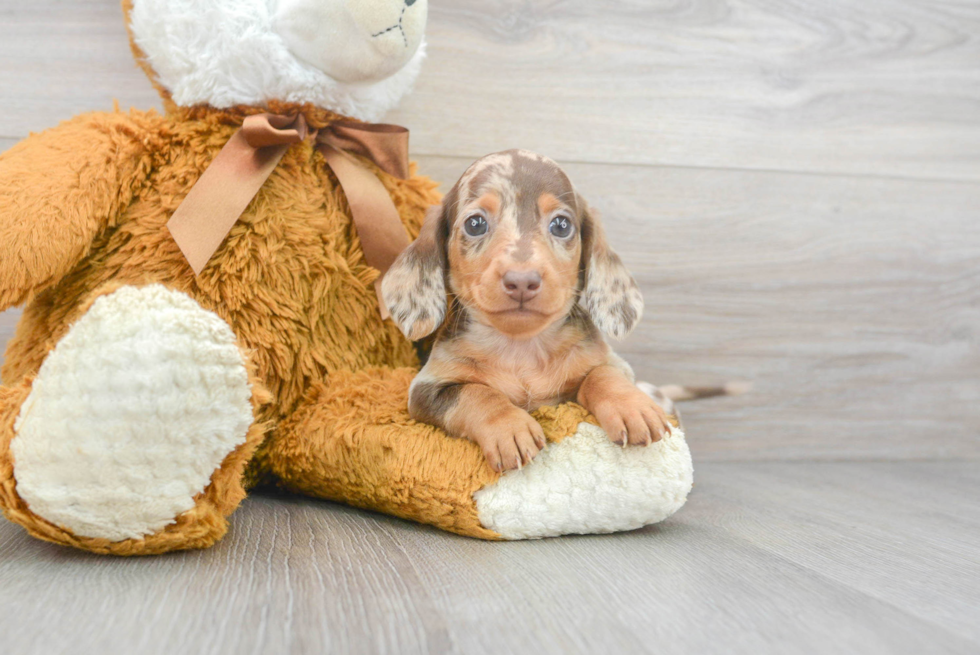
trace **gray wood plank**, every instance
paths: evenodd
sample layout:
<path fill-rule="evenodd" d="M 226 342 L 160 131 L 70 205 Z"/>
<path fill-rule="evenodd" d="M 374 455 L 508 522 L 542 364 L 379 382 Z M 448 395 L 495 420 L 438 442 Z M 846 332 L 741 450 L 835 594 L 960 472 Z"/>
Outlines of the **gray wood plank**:
<path fill-rule="evenodd" d="M 980 477 L 975 463 L 915 463 L 896 465 L 877 463 L 765 463 L 741 465 L 732 470 L 709 463 L 698 467 L 702 480 L 710 480 L 702 496 L 678 521 L 702 525 L 706 521 L 773 554 L 807 568 L 839 584 L 852 588 L 975 642 L 980 642 L 980 555 L 976 546 L 980 541 L 979 503 Z"/>
<path fill-rule="evenodd" d="M 390 118 L 412 128 L 414 149 L 419 154 L 473 157 L 508 147 L 523 146 L 569 161 L 809 171 L 980 180 L 980 48 L 980 6 L 953 0 L 903 0 L 899 2 L 834 0 L 774 4 L 760 0 L 657 2 L 619 0 L 615 3 L 460 0 L 431 6 L 430 57 L 414 92 Z M 0 137 L 21 137 L 83 111 L 110 108 L 115 97 L 124 106 L 158 106 L 156 94 L 131 60 L 116 0 L 39 0 L 6 9 L 0 25 L 0 86 L 6 94 Z"/>
<path fill-rule="evenodd" d="M 980 488 L 976 467 L 953 463 L 785 464 L 714 463 L 699 466 L 697 485 L 687 508 L 663 525 L 625 534 L 515 543 L 483 543 L 334 505 L 290 496 L 256 495 L 235 515 L 233 533 L 212 551 L 133 560 L 103 559 L 33 541 L 7 523 L 0 527 L 0 649 L 20 653 L 97 652 L 196 653 L 244 652 L 519 653 L 655 652 L 660 653 L 972 653 L 980 646 L 974 620 L 980 596 L 975 577 L 979 526 L 936 519 L 945 497 L 929 502 L 929 490 L 951 475 L 965 481 L 964 491 Z M 887 492 L 903 485 L 923 503 L 916 507 Z M 976 515 L 978 494 L 970 493 L 960 501 Z"/>
<path fill-rule="evenodd" d="M 431 59 L 417 89 L 393 118 L 411 125 L 419 153 L 472 156 L 519 145 L 570 161 L 788 170 L 980 180 L 980 39 L 980 5 L 955 1 L 864 2 L 859 0 L 773 3 L 764 0 L 568 2 L 493 2 L 465 0 L 433 5 Z"/>
<path fill-rule="evenodd" d="M 120 2 L 113 0 L 41 0 L 0 9 L 0 85 L 6 110 L 0 124 L 0 138 L 22 138 L 30 132 L 41 131 L 84 111 L 112 111 L 115 100 L 125 110 L 132 106 L 147 109 L 161 106 L 159 97 L 133 59 L 122 17 Z"/>
<path fill-rule="evenodd" d="M 21 309 L 14 308 L 0 313 L 0 367 L 2 365 L 7 342 L 11 339 L 15 332 L 16 326 L 21 314 Z"/>

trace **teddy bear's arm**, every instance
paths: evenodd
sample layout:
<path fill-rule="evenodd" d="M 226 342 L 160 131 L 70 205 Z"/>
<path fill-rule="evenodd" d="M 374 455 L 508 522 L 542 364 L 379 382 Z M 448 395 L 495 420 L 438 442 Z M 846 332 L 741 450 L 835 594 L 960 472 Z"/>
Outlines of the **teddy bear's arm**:
<path fill-rule="evenodd" d="M 39 292 L 56 283 L 87 255 L 93 241 L 102 231 L 113 225 L 147 177 L 152 166 L 150 124 L 160 116 L 147 114 L 98 113 L 80 116 L 39 134 L 34 134 L 0 155 L 0 311 L 25 302 Z"/>

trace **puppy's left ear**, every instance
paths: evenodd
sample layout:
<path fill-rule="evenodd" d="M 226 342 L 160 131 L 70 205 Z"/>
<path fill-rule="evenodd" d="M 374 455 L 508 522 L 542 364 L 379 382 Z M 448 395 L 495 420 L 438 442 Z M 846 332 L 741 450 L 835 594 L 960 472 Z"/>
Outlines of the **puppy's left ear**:
<path fill-rule="evenodd" d="M 446 312 L 446 294 L 445 277 L 448 228 L 446 208 L 451 205 L 449 195 L 442 204 L 429 209 L 417 239 L 396 259 L 383 278 L 381 288 L 383 297 L 393 319 L 400 329 L 410 340 L 417 341 L 434 332 L 443 322 Z"/>
<path fill-rule="evenodd" d="M 644 304 L 643 299 L 636 282 L 617 254 L 609 247 L 598 214 L 585 203 L 579 195 L 576 199 L 581 215 L 582 247 L 581 285 L 582 291 L 579 302 L 602 333 L 617 339 L 623 339 L 633 330 L 642 316 Z"/>

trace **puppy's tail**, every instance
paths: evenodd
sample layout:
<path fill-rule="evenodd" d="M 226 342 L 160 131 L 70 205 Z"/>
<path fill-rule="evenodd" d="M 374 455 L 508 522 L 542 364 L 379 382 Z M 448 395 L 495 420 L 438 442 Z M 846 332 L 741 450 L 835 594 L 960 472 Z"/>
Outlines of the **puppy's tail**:
<path fill-rule="evenodd" d="M 722 396 L 735 396 L 747 393 L 752 389 L 752 383 L 741 381 L 736 381 L 717 386 L 694 386 L 666 385 L 658 387 L 659 391 L 665 396 L 675 402 L 687 401 Z"/>
<path fill-rule="evenodd" d="M 741 395 L 751 390 L 751 383 L 745 382 L 732 382 L 718 386 L 693 386 L 667 385 L 657 387 L 647 382 L 637 382 L 637 387 L 652 398 L 666 413 L 675 417 L 679 426 L 683 427 L 681 413 L 676 404 L 678 402 L 712 397 Z"/>

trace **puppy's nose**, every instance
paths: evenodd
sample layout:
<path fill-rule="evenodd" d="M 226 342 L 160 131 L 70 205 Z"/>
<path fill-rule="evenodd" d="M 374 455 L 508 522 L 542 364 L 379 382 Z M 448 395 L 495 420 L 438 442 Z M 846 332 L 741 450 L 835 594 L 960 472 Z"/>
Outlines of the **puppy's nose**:
<path fill-rule="evenodd" d="M 511 298 L 520 302 L 528 301 L 538 294 L 541 286 L 542 277 L 537 271 L 512 271 L 507 272 L 503 277 L 503 282 L 506 292 Z"/>

